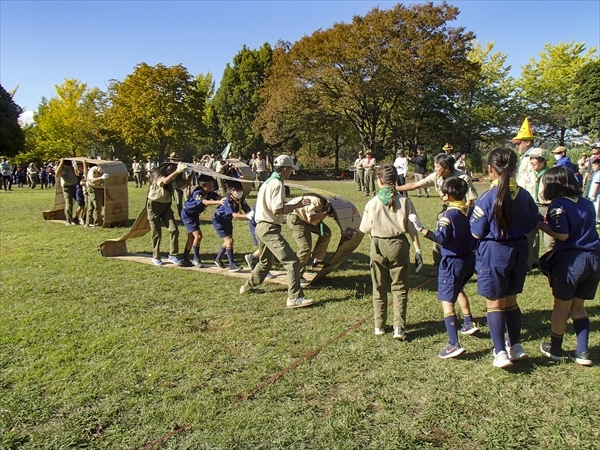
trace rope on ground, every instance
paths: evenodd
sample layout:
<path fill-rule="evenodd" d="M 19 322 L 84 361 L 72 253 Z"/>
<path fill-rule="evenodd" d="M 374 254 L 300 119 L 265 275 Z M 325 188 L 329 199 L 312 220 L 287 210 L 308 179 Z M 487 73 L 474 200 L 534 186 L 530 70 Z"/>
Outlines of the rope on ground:
<path fill-rule="evenodd" d="M 239 404 L 253 396 L 259 391 L 270 384 L 272 384 L 284 375 L 305 361 L 314 357 L 324 349 L 340 339 L 372 318 L 374 314 L 372 314 L 360 320 L 325 343 L 312 351 L 299 358 L 291 364 L 266 380 L 257 386 L 251 391 L 244 395 L 239 394 L 238 398 L 233 405 Z M 437 277 L 433 277 L 420 285 L 409 290 L 408 293 L 413 292 L 434 281 Z M 392 301 L 389 301 L 388 307 L 392 305 Z"/>
<path fill-rule="evenodd" d="M 248 393 L 243 395 L 239 394 L 237 400 L 231 405 L 234 406 L 250 398 L 263 388 L 273 383 L 299 365 L 305 361 L 313 358 L 323 350 L 346 335 L 351 331 L 359 327 L 372 318 L 373 314 L 365 317 L 323 344 L 314 350 L 297 359 L 291 364 L 261 383 Z M 178 433 L 191 428 L 191 424 L 180 427 L 176 425 L 175 429 L 156 440 L 151 442 L 140 448 L 140 450 L 147 450 L 159 444 Z M 435 276 L 420 285 L 410 289 L 408 294 L 423 287 L 435 280 Z M 392 301 L 389 301 L 388 307 L 392 305 Z"/>

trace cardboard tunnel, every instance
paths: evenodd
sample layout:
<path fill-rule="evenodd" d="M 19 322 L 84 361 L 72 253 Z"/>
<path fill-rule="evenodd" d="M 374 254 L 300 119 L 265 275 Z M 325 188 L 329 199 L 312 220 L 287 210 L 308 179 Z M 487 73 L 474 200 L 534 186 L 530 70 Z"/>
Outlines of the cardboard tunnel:
<path fill-rule="evenodd" d="M 90 168 L 93 164 L 99 166 L 105 173 L 109 174 L 109 178 L 104 181 L 104 216 L 103 227 L 109 227 L 117 225 L 125 225 L 128 220 L 128 176 L 127 169 L 124 163 L 120 161 L 109 161 L 81 157 L 65 158 L 65 160 L 70 161 L 85 162 Z M 55 185 L 55 198 L 53 208 L 42 212 L 44 220 L 55 221 L 65 221 L 66 217 L 64 212 L 65 206 L 65 202 L 62 185 L 58 176 Z"/>
<path fill-rule="evenodd" d="M 350 256 L 360 243 L 364 234 L 358 230 L 361 219 L 360 213 L 352 203 L 336 194 L 295 184 L 285 183 L 290 187 L 306 191 L 311 194 L 319 196 L 330 203 L 334 209 L 333 217 L 342 232 L 338 246 L 330 259 L 326 261 L 323 268 L 315 274 L 306 273 L 305 278 L 311 283 L 322 279 L 335 270 Z M 128 254 L 126 240 L 142 237 L 150 231 L 146 208 L 144 208 L 129 231 L 119 238 L 106 240 L 100 244 L 101 254 L 105 257 L 141 262 L 151 264 L 151 254 Z M 235 178 L 226 177 L 201 165 L 185 163 L 196 172 L 214 177 L 236 180 Z M 207 271 L 236 276 L 247 276 L 250 272 L 246 270 L 232 274 L 225 269 L 219 269 L 213 266 L 209 266 L 205 268 L 182 268 L 186 270 L 194 270 Z M 284 272 L 278 272 L 274 278 L 267 281 L 287 284 L 287 278 Z M 244 182 L 244 190 L 247 196 L 246 187 L 250 190 L 250 181 L 254 181 L 252 175 L 251 179 L 237 180 Z M 239 164 L 243 174 L 244 166 L 252 173 L 248 166 L 235 160 L 229 160 L 235 165 L 235 161 Z M 167 267 L 179 267 L 167 263 Z"/>

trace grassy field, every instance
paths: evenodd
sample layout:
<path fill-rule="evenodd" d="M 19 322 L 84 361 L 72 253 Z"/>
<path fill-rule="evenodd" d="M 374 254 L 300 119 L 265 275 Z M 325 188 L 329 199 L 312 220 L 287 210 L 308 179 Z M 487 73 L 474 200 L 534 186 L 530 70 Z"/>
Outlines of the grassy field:
<path fill-rule="evenodd" d="M 409 294 L 408 342 L 393 341 L 391 332 L 382 337 L 373 336 L 367 237 L 350 259 L 321 283 L 305 292 L 317 301 L 314 307 L 295 310 L 285 309 L 286 286 L 267 283 L 265 295 L 239 296 L 240 279 L 102 258 L 97 247 L 102 240 L 123 235 L 126 229 L 89 229 L 42 221 L 42 210 L 52 207 L 52 191 L 20 189 L 0 193 L 0 449 L 120 448 L 203 449 L 383 449 L 458 448 L 481 449 L 597 449 L 599 440 L 600 366 L 585 368 L 572 363 L 552 364 L 537 349 L 549 335 L 551 296 L 546 279 L 538 273 L 529 277 L 519 301 L 524 314 L 523 345 L 531 357 L 506 371 L 492 367 L 491 345 L 485 322 L 485 301 L 477 295 L 475 279 L 467 285 L 475 319 L 483 330 L 477 335 L 460 339 L 468 353 L 456 360 L 441 360 L 436 354 L 447 342 L 434 280 L 429 279 L 430 266 L 411 278 L 412 287 L 422 286 Z M 301 183 L 341 194 L 362 210 L 366 200 L 349 181 L 310 181 Z M 590 342 L 592 358 L 600 365 L 599 298 L 588 304 L 592 327 Z M 412 197 L 424 223 L 433 227 L 441 200 Z M 252 247 L 245 222 L 236 222 L 235 236 L 238 264 Z M 221 243 L 208 222 L 204 222 L 203 260 L 211 259 Z M 130 187 L 130 218 L 134 219 L 143 207 L 146 191 Z M 130 252 L 151 252 L 150 235 L 128 242 Z M 564 348 L 574 348 L 574 332 L 569 326 Z M 430 243 L 423 240 L 425 263 L 431 264 Z M 336 247 L 340 235 L 337 229 L 329 249 Z M 182 248 L 186 233 L 180 226 Z"/>

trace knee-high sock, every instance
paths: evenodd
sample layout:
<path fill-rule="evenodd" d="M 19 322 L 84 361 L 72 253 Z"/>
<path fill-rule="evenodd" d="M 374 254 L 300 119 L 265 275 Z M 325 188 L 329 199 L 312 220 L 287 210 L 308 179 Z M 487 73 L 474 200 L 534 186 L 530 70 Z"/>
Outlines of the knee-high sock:
<path fill-rule="evenodd" d="M 509 307 L 504 310 L 505 314 L 505 320 L 508 337 L 508 341 L 510 346 L 520 342 L 520 337 L 522 325 L 522 313 L 517 303 L 513 306 Z"/>
<path fill-rule="evenodd" d="M 235 264 L 233 253 L 233 249 L 231 248 L 226 248 L 226 252 L 229 263 L 230 266 L 236 265 Z"/>
<path fill-rule="evenodd" d="M 449 344 L 452 346 L 457 346 L 458 344 L 457 317 L 455 313 L 445 315 L 444 320 L 449 340 Z"/>
<path fill-rule="evenodd" d="M 217 260 L 221 260 L 222 257 L 225 252 L 225 247 L 221 246 L 215 258 Z"/>
<path fill-rule="evenodd" d="M 501 351 L 505 351 L 504 333 L 505 325 L 505 314 L 503 310 L 499 308 L 489 308 L 487 311 L 487 319 L 489 331 L 496 354 Z"/>
<path fill-rule="evenodd" d="M 579 353 L 588 352 L 588 345 L 590 326 L 590 321 L 588 316 L 584 318 L 580 318 L 573 321 L 574 326 L 577 339 L 576 351 Z"/>
<path fill-rule="evenodd" d="M 198 245 L 193 245 L 192 248 L 194 256 L 194 259 L 199 260 L 200 258 L 200 246 Z"/>

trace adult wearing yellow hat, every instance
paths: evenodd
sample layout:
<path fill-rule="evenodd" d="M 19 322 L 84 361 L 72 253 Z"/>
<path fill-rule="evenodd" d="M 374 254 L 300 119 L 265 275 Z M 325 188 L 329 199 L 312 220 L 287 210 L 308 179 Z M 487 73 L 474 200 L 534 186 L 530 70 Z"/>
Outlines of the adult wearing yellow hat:
<path fill-rule="evenodd" d="M 520 157 L 517 172 L 517 184 L 526 190 L 530 180 L 535 179 L 534 170 L 530 161 L 530 154 L 534 148 L 534 142 L 535 138 L 530 127 L 529 118 L 525 118 L 523 123 L 516 136 L 510 142 L 516 145 Z M 537 230 L 533 230 L 527 237 L 529 250 L 528 259 L 528 270 L 530 273 L 538 259 L 539 249 L 536 245 L 538 241 L 538 235 Z"/>
<path fill-rule="evenodd" d="M 442 147 L 442 149 L 446 154 L 451 155 L 453 150 L 453 146 L 451 144 L 447 143 Z"/>

